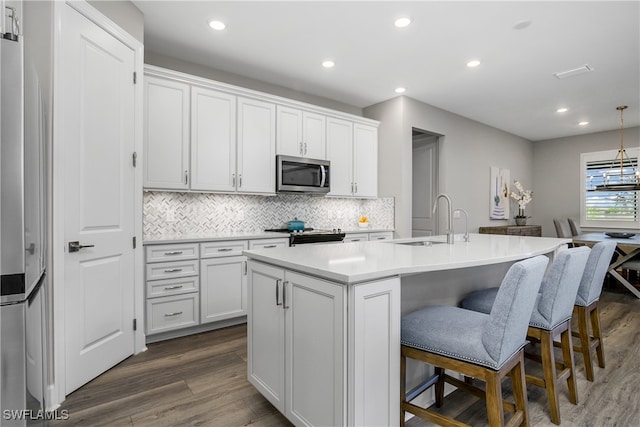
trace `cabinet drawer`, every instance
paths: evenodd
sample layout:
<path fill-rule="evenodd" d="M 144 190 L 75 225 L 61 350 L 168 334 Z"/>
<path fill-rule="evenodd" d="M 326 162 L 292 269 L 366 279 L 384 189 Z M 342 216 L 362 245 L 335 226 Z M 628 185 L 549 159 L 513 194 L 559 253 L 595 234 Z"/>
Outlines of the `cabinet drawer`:
<path fill-rule="evenodd" d="M 177 261 L 191 259 L 197 259 L 199 255 L 199 247 L 197 243 L 192 243 L 188 244 L 178 244 L 156 245 L 150 245 L 146 247 L 146 262 L 150 263 L 153 262 Z"/>
<path fill-rule="evenodd" d="M 367 233 L 352 233 L 350 234 L 346 234 L 344 240 L 345 243 L 349 242 L 368 241 L 369 239 L 369 234 Z"/>
<path fill-rule="evenodd" d="M 198 276 L 192 276 L 179 279 L 169 279 L 149 281 L 146 284 L 146 298 L 152 298 L 182 294 L 192 292 L 197 292 L 199 289 L 199 281 Z"/>
<path fill-rule="evenodd" d="M 264 249 L 280 247 L 289 247 L 289 238 L 277 238 L 275 239 L 267 239 L 253 240 L 249 241 L 249 249 L 260 249 L 264 248 Z"/>
<path fill-rule="evenodd" d="M 199 314 L 198 293 L 192 293 L 176 296 L 156 298 L 147 300 L 147 334 L 151 334 L 197 325 L 199 321 Z"/>
<path fill-rule="evenodd" d="M 146 264 L 146 281 L 153 280 L 166 279 L 196 276 L 199 274 L 199 263 L 197 259 L 196 260 L 176 261 L 172 262 L 156 263 Z"/>
<path fill-rule="evenodd" d="M 374 233 L 370 233 L 369 236 L 369 240 L 371 241 L 384 240 L 388 240 L 393 238 L 393 232 L 376 232 Z"/>
<path fill-rule="evenodd" d="M 236 240 L 232 241 L 217 241 L 202 243 L 200 245 L 201 258 L 225 257 L 242 255 L 242 251 L 248 249 L 248 245 L 247 241 L 241 240 Z"/>

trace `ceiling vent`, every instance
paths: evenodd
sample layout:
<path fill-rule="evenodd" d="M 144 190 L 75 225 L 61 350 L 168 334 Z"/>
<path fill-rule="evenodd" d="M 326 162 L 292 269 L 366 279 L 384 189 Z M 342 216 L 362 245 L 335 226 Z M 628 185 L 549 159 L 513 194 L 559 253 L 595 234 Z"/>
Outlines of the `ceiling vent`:
<path fill-rule="evenodd" d="M 591 65 L 586 64 L 579 67 L 572 69 L 554 73 L 553 74 L 556 78 L 560 79 L 564 79 L 575 76 L 593 71 L 594 69 Z"/>

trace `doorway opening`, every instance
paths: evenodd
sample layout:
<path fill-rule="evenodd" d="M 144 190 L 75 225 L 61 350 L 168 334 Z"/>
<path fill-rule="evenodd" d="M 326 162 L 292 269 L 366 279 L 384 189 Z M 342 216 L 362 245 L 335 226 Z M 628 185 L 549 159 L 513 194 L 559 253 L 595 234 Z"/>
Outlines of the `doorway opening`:
<path fill-rule="evenodd" d="M 432 236 L 437 233 L 437 217 L 433 215 L 432 208 L 438 189 L 438 146 L 440 135 L 412 127 L 412 237 Z"/>

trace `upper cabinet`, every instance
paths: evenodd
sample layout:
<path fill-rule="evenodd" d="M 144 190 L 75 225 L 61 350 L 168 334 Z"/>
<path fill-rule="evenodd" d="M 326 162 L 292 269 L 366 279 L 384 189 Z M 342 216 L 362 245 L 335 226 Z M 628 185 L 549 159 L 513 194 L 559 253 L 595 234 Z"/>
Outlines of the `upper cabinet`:
<path fill-rule="evenodd" d="M 238 155 L 236 185 L 238 191 L 252 193 L 275 193 L 275 145 L 276 130 L 275 125 L 275 104 L 248 98 L 238 98 L 238 119 L 237 123 L 238 129 Z"/>
<path fill-rule="evenodd" d="M 189 186 L 189 145 L 190 89 L 189 85 L 175 81 L 152 77 L 146 77 L 144 84 L 145 99 L 144 112 L 144 186 L 150 188 L 175 189 L 187 190 Z"/>
<path fill-rule="evenodd" d="M 373 198 L 377 197 L 377 146 L 377 127 L 353 122 L 346 120 L 329 117 L 327 121 L 327 157 L 331 162 L 331 192 L 327 195 L 346 197 Z"/>
<path fill-rule="evenodd" d="M 235 191 L 233 176 L 236 172 L 236 96 L 200 87 L 191 87 L 191 189 L 203 191 L 219 191 L 230 192 Z"/>
<path fill-rule="evenodd" d="M 324 115 L 284 106 L 277 105 L 277 154 L 317 159 L 326 159 L 326 118 Z"/>
<path fill-rule="evenodd" d="M 145 189 L 275 195 L 276 154 L 331 161 L 330 177 L 332 190 L 329 195 L 344 197 L 377 197 L 377 122 L 367 119 L 307 104 L 153 66 L 145 66 L 144 95 L 144 185 Z"/>

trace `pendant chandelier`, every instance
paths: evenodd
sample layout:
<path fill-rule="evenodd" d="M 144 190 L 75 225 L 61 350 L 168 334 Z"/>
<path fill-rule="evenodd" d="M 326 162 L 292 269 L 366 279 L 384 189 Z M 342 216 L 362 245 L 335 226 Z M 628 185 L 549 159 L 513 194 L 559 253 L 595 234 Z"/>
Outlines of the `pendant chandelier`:
<path fill-rule="evenodd" d="M 624 147 L 624 126 L 623 113 L 627 106 L 619 106 L 616 108 L 620 113 L 620 147 L 617 156 L 613 159 L 610 171 L 604 175 L 604 184 L 596 186 L 595 191 L 639 191 L 640 188 L 638 164 L 633 162 L 628 156 Z M 625 175 L 625 168 L 631 169 L 632 173 Z M 614 183 L 612 178 L 619 174 L 619 178 Z M 619 171 L 618 169 L 616 165 L 619 165 Z"/>

